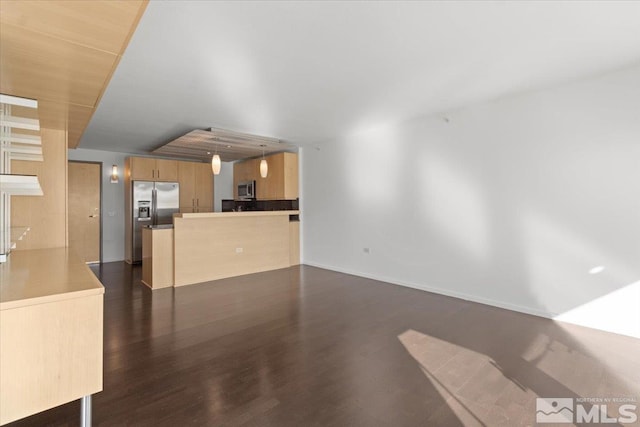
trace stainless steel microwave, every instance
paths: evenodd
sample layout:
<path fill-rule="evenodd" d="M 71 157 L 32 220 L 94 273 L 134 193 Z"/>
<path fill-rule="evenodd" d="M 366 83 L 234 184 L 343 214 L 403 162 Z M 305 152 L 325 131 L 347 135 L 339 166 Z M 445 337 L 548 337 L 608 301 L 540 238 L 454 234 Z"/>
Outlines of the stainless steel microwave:
<path fill-rule="evenodd" d="M 254 199 L 255 195 L 256 181 L 245 181 L 238 183 L 237 189 L 237 195 L 239 199 Z"/>

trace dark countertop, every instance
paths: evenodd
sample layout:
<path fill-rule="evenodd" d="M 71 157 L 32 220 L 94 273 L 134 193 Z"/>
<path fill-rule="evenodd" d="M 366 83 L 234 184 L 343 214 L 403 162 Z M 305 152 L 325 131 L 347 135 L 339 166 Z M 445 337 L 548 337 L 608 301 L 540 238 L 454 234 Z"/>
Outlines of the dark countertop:
<path fill-rule="evenodd" d="M 151 230 L 158 229 L 173 229 L 175 225 L 171 224 L 162 224 L 160 225 L 149 225 L 144 227 L 144 228 L 153 229 Z"/>

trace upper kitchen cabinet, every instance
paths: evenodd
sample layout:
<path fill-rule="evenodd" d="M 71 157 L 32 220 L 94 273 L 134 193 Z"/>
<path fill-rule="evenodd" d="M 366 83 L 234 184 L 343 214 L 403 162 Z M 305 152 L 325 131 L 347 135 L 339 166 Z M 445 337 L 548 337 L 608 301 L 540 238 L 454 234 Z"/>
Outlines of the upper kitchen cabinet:
<path fill-rule="evenodd" d="M 261 178 L 258 171 L 258 177 L 256 187 L 257 199 L 268 200 L 282 200 L 284 199 L 291 200 L 299 198 L 298 185 L 298 154 L 285 152 L 272 155 L 266 158 L 268 163 L 268 174 L 266 178 Z"/>
<path fill-rule="evenodd" d="M 180 184 L 180 211 L 184 213 L 199 212 L 213 212 L 213 174 L 209 163 L 202 163 L 178 161 L 178 181 Z"/>
<path fill-rule="evenodd" d="M 285 152 L 272 155 L 266 157 L 268 164 L 268 174 L 266 178 L 261 178 L 259 170 L 260 158 L 252 159 L 234 163 L 234 197 L 237 198 L 237 186 L 238 182 L 256 180 L 256 198 L 259 200 L 294 200 L 299 197 L 298 184 L 298 155 L 294 153 Z"/>
<path fill-rule="evenodd" d="M 178 162 L 173 160 L 158 159 L 142 157 L 129 157 L 129 169 L 131 180 L 162 181 L 168 181 L 173 182 L 178 180 Z"/>
<path fill-rule="evenodd" d="M 167 181 L 174 182 L 178 180 L 178 161 L 171 160 L 157 159 L 156 162 L 156 181 Z"/>

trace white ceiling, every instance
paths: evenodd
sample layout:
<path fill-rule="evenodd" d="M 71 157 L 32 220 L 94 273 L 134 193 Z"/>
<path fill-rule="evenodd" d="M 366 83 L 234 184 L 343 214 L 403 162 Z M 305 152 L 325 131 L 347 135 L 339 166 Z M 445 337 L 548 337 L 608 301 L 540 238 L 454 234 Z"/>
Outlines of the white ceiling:
<path fill-rule="evenodd" d="M 214 127 L 279 138 L 300 145 L 318 143 L 331 138 L 418 115 L 441 112 L 466 105 L 593 75 L 640 62 L 640 2 L 249 2 L 151 1 L 82 139 L 80 147 L 127 152 L 147 152 L 194 129 Z"/>

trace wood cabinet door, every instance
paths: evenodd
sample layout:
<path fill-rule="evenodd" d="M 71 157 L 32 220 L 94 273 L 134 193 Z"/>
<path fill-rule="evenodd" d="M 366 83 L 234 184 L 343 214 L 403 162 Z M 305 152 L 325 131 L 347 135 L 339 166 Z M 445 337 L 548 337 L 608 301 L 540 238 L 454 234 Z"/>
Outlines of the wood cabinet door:
<path fill-rule="evenodd" d="M 152 181 L 156 180 L 155 173 L 156 163 L 156 159 L 152 158 L 136 157 L 130 157 L 130 166 L 131 180 L 139 180 Z"/>
<path fill-rule="evenodd" d="M 180 161 L 178 164 L 178 176 L 177 180 L 180 186 L 179 191 L 179 197 L 181 212 L 183 212 L 182 208 L 190 209 L 192 213 L 195 206 L 196 192 L 196 182 L 195 173 L 196 169 L 195 167 L 196 163 Z"/>
<path fill-rule="evenodd" d="M 213 211 L 214 189 L 213 187 L 214 179 L 210 163 L 195 163 L 195 177 L 196 199 L 196 206 L 199 212 L 209 212 Z"/>
<path fill-rule="evenodd" d="M 156 176 L 155 181 L 168 181 L 173 182 L 178 181 L 178 161 L 172 160 L 156 159 L 156 170 L 155 174 Z"/>
<path fill-rule="evenodd" d="M 256 183 L 257 189 L 257 198 L 263 200 L 269 200 L 284 199 L 284 153 L 274 154 L 266 157 L 268 168 L 268 173 L 266 178 L 261 178 L 259 171 L 259 167 L 261 159 L 257 159 L 256 167 L 258 168 Z"/>
<path fill-rule="evenodd" d="M 284 153 L 284 184 L 283 199 L 294 200 L 299 197 L 298 168 L 298 155 L 295 153 Z"/>

